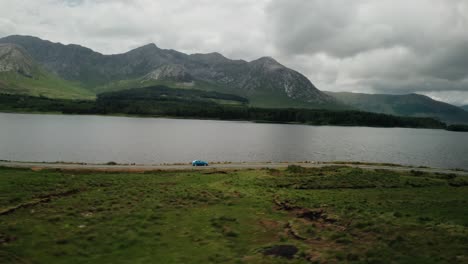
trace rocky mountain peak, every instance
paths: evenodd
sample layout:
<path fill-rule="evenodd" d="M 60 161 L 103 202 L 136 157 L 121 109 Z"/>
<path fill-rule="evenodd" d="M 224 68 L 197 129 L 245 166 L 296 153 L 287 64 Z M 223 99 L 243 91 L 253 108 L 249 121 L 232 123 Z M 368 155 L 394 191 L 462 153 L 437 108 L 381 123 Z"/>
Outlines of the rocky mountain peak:
<path fill-rule="evenodd" d="M 167 64 L 159 67 L 153 71 L 149 73 L 143 77 L 143 80 L 165 80 L 185 82 L 189 82 L 193 80 L 192 76 L 188 73 L 184 66 L 179 64 Z"/>
<path fill-rule="evenodd" d="M 271 57 L 262 57 L 258 59 L 250 62 L 249 64 L 255 67 L 258 67 L 263 68 L 263 69 L 272 71 L 280 69 L 287 68 L 281 64 Z"/>
<path fill-rule="evenodd" d="M 278 62 L 273 58 L 269 56 L 263 56 L 265 57 L 261 57 L 256 60 L 252 61 L 253 62 L 268 64 L 281 64 Z"/>
<path fill-rule="evenodd" d="M 136 48 L 130 51 L 130 52 L 135 51 L 146 51 L 155 50 L 159 50 L 159 49 L 156 44 L 152 43 L 151 43 L 144 45 Z"/>
<path fill-rule="evenodd" d="M 23 48 L 14 44 L 10 44 L 0 44 L 0 72 L 5 72 L 14 71 L 28 77 L 32 77 L 35 67 L 34 61 Z"/>
<path fill-rule="evenodd" d="M 212 52 L 214 53 L 208 53 L 204 54 L 200 53 L 192 54 L 190 56 L 191 59 L 196 61 L 208 64 L 216 64 L 228 62 L 230 61 L 229 59 L 225 57 L 221 54 L 217 52 Z"/>

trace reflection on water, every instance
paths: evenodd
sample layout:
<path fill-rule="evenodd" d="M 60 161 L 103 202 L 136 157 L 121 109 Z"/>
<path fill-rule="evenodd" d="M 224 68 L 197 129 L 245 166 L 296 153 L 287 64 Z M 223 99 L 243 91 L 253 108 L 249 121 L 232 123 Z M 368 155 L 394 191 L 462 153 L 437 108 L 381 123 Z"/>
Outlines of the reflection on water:
<path fill-rule="evenodd" d="M 122 163 L 145 163 L 149 164 L 187 162 L 197 158 L 212 161 L 329 161 L 334 160 L 384 162 L 439 167 L 468 168 L 468 133 L 459 133 L 439 130 L 391 128 L 343 127 L 322 127 L 298 125 L 264 124 L 241 122 L 115 117 L 14 114 L 0 113 L 0 159 L 24 161 L 66 161 L 100 163 L 111 161 Z"/>

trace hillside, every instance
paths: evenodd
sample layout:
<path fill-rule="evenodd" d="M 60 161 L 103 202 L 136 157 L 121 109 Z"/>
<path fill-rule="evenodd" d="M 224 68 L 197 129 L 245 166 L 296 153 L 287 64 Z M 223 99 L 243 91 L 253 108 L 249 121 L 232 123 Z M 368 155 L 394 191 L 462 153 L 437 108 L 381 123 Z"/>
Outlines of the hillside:
<path fill-rule="evenodd" d="M 446 124 L 431 118 L 405 117 L 359 111 L 336 111 L 320 109 L 282 108 L 257 108 L 249 106 L 247 99 L 234 95 L 210 91 L 169 88 L 164 86 L 153 86 L 149 87 L 132 89 L 103 93 L 98 95 L 97 100 L 63 100 L 13 95 L 0 95 L 0 111 L 19 112 L 60 112 L 66 114 L 87 114 L 143 116 L 230 120 L 241 120 L 261 122 L 305 124 L 312 125 L 368 126 L 375 127 L 400 127 L 446 129 Z"/>
<path fill-rule="evenodd" d="M 461 108 L 465 110 L 466 111 L 468 111 L 468 105 L 464 105 L 459 108 Z"/>
<path fill-rule="evenodd" d="M 78 45 L 65 45 L 44 40 L 35 37 L 15 35 L 0 39 L 0 43 L 13 43 L 24 48 L 31 56 L 36 61 L 47 70 L 56 74 L 66 80 L 80 83 L 85 88 L 94 93 L 139 87 L 157 84 L 163 84 L 175 87 L 195 88 L 233 94 L 248 98 L 252 106 L 270 107 L 341 108 L 345 108 L 332 97 L 321 92 L 303 75 L 282 65 L 270 57 L 265 57 L 249 62 L 242 60 L 231 60 L 218 53 L 188 55 L 174 50 L 162 49 L 153 44 L 146 45 L 122 54 L 110 55 L 104 55 Z"/>
<path fill-rule="evenodd" d="M 53 98 L 93 98 L 94 94 L 68 81 L 63 80 L 55 75 L 48 72 L 38 65 L 24 49 L 19 46 L 11 44 L 0 44 L 0 93 L 13 94 L 22 94 L 36 96 L 43 96 Z"/>
<path fill-rule="evenodd" d="M 228 94 L 191 89 L 192 90 L 171 88 L 164 86 L 151 86 L 153 87 L 148 87 L 136 89 L 132 89 L 103 93 L 98 96 L 98 101 L 104 101 L 115 102 L 120 100 L 129 102 L 140 101 L 166 101 L 183 102 L 188 104 L 193 103 L 210 103 L 236 105 L 245 104 L 249 103 L 247 99 L 239 96 Z"/>
<path fill-rule="evenodd" d="M 325 92 L 329 95 L 334 97 L 343 103 L 351 106 L 360 110 L 365 111 L 395 115 L 417 117 L 432 117 L 450 123 L 468 123 L 468 112 L 467 112 L 460 108 L 447 103 L 434 100 L 426 96 L 417 94 L 397 95 L 375 94 L 349 93 L 347 92 Z"/>

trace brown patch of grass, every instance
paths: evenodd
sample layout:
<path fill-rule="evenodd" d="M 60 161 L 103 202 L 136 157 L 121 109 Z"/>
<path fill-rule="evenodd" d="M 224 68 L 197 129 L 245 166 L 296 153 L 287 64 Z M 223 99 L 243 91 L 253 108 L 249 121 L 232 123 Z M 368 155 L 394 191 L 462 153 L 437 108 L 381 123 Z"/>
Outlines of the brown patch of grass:
<path fill-rule="evenodd" d="M 263 254 L 278 257 L 289 259 L 292 259 L 297 252 L 299 251 L 297 247 L 293 245 L 276 245 L 274 246 L 268 247 L 263 250 Z"/>
<path fill-rule="evenodd" d="M 261 219 L 259 222 L 260 225 L 264 228 L 268 230 L 274 229 L 278 229 L 282 224 L 279 222 L 274 220 L 266 219 Z"/>
<path fill-rule="evenodd" d="M 18 205 L 3 209 L 0 210 L 0 215 L 6 215 L 12 213 L 18 209 L 31 207 L 42 203 L 47 203 L 51 201 L 53 199 L 68 196 L 81 192 L 81 190 L 74 189 L 59 193 L 54 193 L 40 196 L 37 198 L 30 201 L 25 202 Z"/>
<path fill-rule="evenodd" d="M 339 252 L 346 251 L 348 244 L 352 244 L 353 241 L 359 241 L 360 246 L 364 248 L 371 248 L 376 239 L 376 235 L 371 232 L 364 232 L 350 229 L 351 221 L 346 221 L 336 216 L 327 208 L 315 208 L 313 209 L 297 206 L 288 201 L 282 201 L 275 197 L 274 201 L 276 210 L 286 211 L 290 215 L 291 219 L 284 227 L 284 234 L 289 237 L 305 245 L 308 249 L 303 252 L 304 258 L 309 261 L 314 262 L 330 261 L 330 256 L 326 256 L 327 252 Z"/>
<path fill-rule="evenodd" d="M 218 171 L 214 170 L 216 171 L 211 171 L 203 173 L 204 174 L 208 175 L 215 174 L 228 174 L 228 172 L 222 170 Z"/>
<path fill-rule="evenodd" d="M 319 162 L 322 164 L 334 164 L 353 165 L 361 165 L 378 166 L 397 167 L 406 167 L 400 164 L 388 163 L 376 163 L 368 162 L 350 161 L 331 161 L 329 162 Z"/>
<path fill-rule="evenodd" d="M 267 169 L 269 174 L 272 176 L 281 176 L 282 174 L 280 170 L 276 169 L 270 169 L 272 168 L 268 169 Z"/>

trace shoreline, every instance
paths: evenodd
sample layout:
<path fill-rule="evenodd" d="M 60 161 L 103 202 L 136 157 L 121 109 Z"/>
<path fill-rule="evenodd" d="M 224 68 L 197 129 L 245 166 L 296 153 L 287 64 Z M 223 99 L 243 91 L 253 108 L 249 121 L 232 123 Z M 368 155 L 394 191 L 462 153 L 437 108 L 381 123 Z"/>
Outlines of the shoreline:
<path fill-rule="evenodd" d="M 410 171 L 416 171 L 438 173 L 464 175 L 468 175 L 468 171 L 463 169 L 456 169 L 434 168 L 422 166 L 410 166 L 397 164 L 381 163 L 334 161 L 324 162 L 314 161 L 292 162 L 209 162 L 210 165 L 206 167 L 195 167 L 188 163 L 144 164 L 137 164 L 133 163 L 129 164 L 107 163 L 96 163 L 52 162 L 34 162 L 16 161 L 0 160 L 0 167 L 19 168 L 38 170 L 54 169 L 65 170 L 93 171 L 118 172 L 135 172 L 158 171 L 181 171 L 204 170 L 237 170 L 260 169 L 285 169 L 289 166 L 293 165 L 308 168 L 318 168 L 334 166 L 341 166 L 350 167 L 373 170 Z"/>
<path fill-rule="evenodd" d="M 400 129 L 434 130 L 439 130 L 451 132 L 462 133 L 466 133 L 466 131 L 456 131 L 445 128 L 412 127 L 394 126 L 374 126 L 352 125 L 330 125 L 332 124 L 321 125 L 309 123 L 287 122 L 279 122 L 260 120 L 231 119 L 200 118 L 190 117 L 171 116 L 143 115 L 117 114 L 119 113 L 111 114 L 73 114 L 58 112 L 43 112 L 11 111 L 0 110 L 0 114 L 24 114 L 41 115 L 64 116 L 102 117 L 129 118 L 157 119 L 168 119 L 183 120 L 206 121 L 233 122 L 239 122 L 257 124 L 267 124 L 290 125 L 308 126 L 319 127 L 339 127 L 348 128 L 352 127 L 359 128 L 359 127 L 364 128 Z"/>

